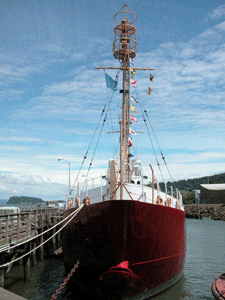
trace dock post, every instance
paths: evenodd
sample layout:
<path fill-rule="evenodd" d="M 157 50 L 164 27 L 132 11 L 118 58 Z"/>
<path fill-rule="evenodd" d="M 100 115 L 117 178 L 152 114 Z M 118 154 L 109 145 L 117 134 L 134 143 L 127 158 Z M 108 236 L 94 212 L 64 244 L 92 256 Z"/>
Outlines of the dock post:
<path fill-rule="evenodd" d="M 29 256 L 25 256 L 23 259 L 24 273 L 24 279 L 25 281 L 29 279 L 30 273 L 30 255 L 27 255 Z M 31 246 L 30 241 L 27 246 L 25 251 L 30 251 L 30 244 Z"/>
<path fill-rule="evenodd" d="M 40 247 L 40 260 L 43 261 L 44 259 L 44 248 L 42 244 Z M 40 238 L 40 244 L 44 243 L 43 242 L 43 234 Z"/>
<path fill-rule="evenodd" d="M 4 280 L 5 274 L 4 269 L 0 269 L 0 288 L 4 288 Z"/>
<path fill-rule="evenodd" d="M 34 250 L 31 254 L 31 262 L 33 266 L 35 266 L 37 262 L 36 259 L 36 250 Z M 32 243 L 31 244 L 33 250 L 36 246 L 36 242 L 34 242 Z"/>
<path fill-rule="evenodd" d="M 6 245 L 9 244 L 9 215 L 6 215 L 6 225 L 5 232 L 6 230 L 5 237 L 5 243 Z"/>
<path fill-rule="evenodd" d="M 40 245 L 41 243 L 39 254 L 40 252 L 40 260 L 43 261 L 44 259 L 44 248 L 42 244 L 43 244 L 43 235 L 41 235 L 40 238 Z M 43 221 L 43 215 L 41 210 L 41 234 L 44 230 Z"/>
<path fill-rule="evenodd" d="M 61 244 L 60 242 L 61 240 L 61 232 L 59 232 L 56 237 L 57 241 L 57 248 L 59 248 Z M 60 214 L 58 211 L 57 216 L 57 222 L 62 219 L 60 219 Z"/>
<path fill-rule="evenodd" d="M 55 235 L 52 239 L 52 252 L 53 252 L 57 249 L 56 244 L 56 238 Z M 53 217 L 53 225 L 55 225 L 57 221 L 57 219 L 54 215 Z M 52 233 L 54 234 L 56 232 L 56 228 L 54 228 Z"/>
<path fill-rule="evenodd" d="M 30 275 L 30 256 L 28 256 L 23 259 L 24 261 L 24 281 L 28 280 Z"/>

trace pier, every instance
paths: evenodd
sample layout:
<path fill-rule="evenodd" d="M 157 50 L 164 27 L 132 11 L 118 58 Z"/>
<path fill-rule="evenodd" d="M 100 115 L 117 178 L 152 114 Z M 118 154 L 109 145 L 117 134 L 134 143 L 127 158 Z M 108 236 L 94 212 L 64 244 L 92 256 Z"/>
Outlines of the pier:
<path fill-rule="evenodd" d="M 4 288 L 4 278 L 6 273 L 10 272 L 12 266 L 14 262 L 16 263 L 23 264 L 24 268 L 24 280 L 29 279 L 30 265 L 36 265 L 37 256 L 39 260 L 43 260 L 44 256 L 48 256 L 52 254 L 61 246 L 60 242 L 60 234 L 56 234 L 58 229 L 59 229 L 62 222 L 62 212 L 57 208 L 38 208 L 32 209 L 24 209 L 18 213 L 8 214 L 0 214 L 0 266 L 1 264 L 0 273 L 0 287 Z M 33 250 L 37 248 L 37 251 Z M 58 225 L 59 221 L 60 225 Z"/>
<path fill-rule="evenodd" d="M 12 293 L 0 287 L 0 297 L 1 297 L 0 299 L 3 300 L 26 300 L 26 299 Z"/>

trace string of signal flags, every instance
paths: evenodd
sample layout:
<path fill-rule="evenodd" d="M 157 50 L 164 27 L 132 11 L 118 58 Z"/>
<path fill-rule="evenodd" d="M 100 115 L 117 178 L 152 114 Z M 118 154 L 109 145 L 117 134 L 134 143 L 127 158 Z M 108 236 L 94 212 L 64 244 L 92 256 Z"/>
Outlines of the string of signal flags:
<path fill-rule="evenodd" d="M 115 80 L 106 73 L 105 74 L 106 86 L 114 91 L 117 91 L 117 76 Z M 131 80 L 131 86 L 134 86 L 132 87 L 137 88 L 137 82 L 134 78 L 135 74 L 136 74 L 136 70 L 135 70 L 133 61 L 130 57 L 130 62 L 131 68 L 130 66 Z M 131 112 L 130 116 L 130 120 L 134 123 L 137 123 L 137 119 Z M 131 104 L 131 108 L 130 106 L 131 111 L 135 114 L 139 113 L 138 112 L 133 104 Z M 152 83 L 154 82 L 154 78 L 152 74 L 150 72 L 149 79 Z M 128 142 L 128 147 L 132 147 L 132 140 L 130 136 Z M 151 95 L 151 92 L 152 90 L 150 86 L 148 86 L 147 93 L 149 95 Z M 135 103 L 137 104 L 139 102 L 132 96 L 131 95 L 131 100 Z M 135 134 L 137 133 L 132 129 L 130 127 L 130 134 L 136 135 Z M 130 157 L 133 157 L 133 155 L 128 153 L 129 158 Z"/>
<path fill-rule="evenodd" d="M 106 73 L 105 74 L 106 86 L 114 91 L 117 91 L 117 80 L 115 80 L 110 76 Z M 137 82 L 134 78 L 134 77 L 136 73 L 136 72 L 134 68 L 130 68 L 131 76 L 131 85 L 136 88 L 137 88 Z M 152 82 L 154 82 L 154 78 L 152 74 L 150 74 L 149 79 Z M 147 94 L 150 95 L 151 93 L 151 88 L 152 87 L 148 86 Z"/>

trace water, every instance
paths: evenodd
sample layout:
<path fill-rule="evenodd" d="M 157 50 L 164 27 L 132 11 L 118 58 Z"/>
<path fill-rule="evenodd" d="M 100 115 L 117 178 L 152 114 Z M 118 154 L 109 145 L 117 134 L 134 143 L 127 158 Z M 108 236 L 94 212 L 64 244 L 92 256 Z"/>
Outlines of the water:
<path fill-rule="evenodd" d="M 184 274 L 181 280 L 169 289 L 150 299 L 155 300 L 175 300 L 182 299 L 189 300 L 194 299 L 203 300 L 212 300 L 211 285 L 213 280 L 219 275 L 225 272 L 225 222 L 221 221 L 216 221 L 208 219 L 199 220 L 191 219 L 186 219 L 187 247 L 186 260 L 184 270 Z M 13 292 L 30 300 L 40 300 L 51 299 L 51 296 L 63 281 L 65 277 L 64 268 L 62 258 L 51 258 L 31 268 L 31 279 L 25 283 L 22 279 L 21 268 L 17 265 L 6 281 L 6 288 Z M 80 293 L 73 295 L 70 290 L 66 288 L 57 298 L 59 300 L 67 300 L 78 299 L 76 300 L 93 299 L 85 295 L 82 297 Z"/>

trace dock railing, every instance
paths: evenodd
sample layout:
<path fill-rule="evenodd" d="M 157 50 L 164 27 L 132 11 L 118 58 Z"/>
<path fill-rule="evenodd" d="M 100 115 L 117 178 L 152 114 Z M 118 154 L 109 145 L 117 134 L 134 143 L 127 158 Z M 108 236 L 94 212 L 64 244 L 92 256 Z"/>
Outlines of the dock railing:
<path fill-rule="evenodd" d="M 22 211 L 19 213 L 8 214 L 4 215 L 0 215 L 0 247 L 14 243 L 22 239 L 25 239 L 30 237 L 32 231 L 42 229 L 46 226 L 51 226 L 57 223 L 56 219 L 60 214 L 58 208 L 49 208 L 45 209 L 39 208 L 37 209 L 31 209 L 27 211 Z"/>

